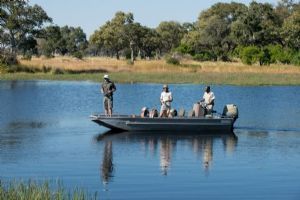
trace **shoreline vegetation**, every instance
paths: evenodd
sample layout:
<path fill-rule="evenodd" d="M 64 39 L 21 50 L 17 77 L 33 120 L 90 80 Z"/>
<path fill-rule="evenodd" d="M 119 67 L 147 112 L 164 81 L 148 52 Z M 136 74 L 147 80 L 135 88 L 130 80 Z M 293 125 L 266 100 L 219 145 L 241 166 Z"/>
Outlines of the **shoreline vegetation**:
<path fill-rule="evenodd" d="M 234 62 L 201 62 L 190 59 L 182 59 L 179 65 L 168 64 L 164 59 L 158 60 L 136 60 L 133 65 L 125 59 L 118 60 L 114 58 L 102 57 L 87 57 L 80 59 L 64 56 L 59 56 L 54 58 L 34 57 L 30 60 L 19 59 L 20 64 L 9 68 L 12 71 L 8 72 L 0 71 L 0 80 L 55 80 L 84 81 L 86 80 L 99 82 L 102 81 L 103 74 L 109 74 L 115 82 L 120 83 L 181 83 L 204 84 L 217 84 L 240 85 L 300 85 L 300 67 L 298 66 L 279 64 L 272 64 L 267 66 L 253 65 L 246 65 L 238 61 Z"/>
<path fill-rule="evenodd" d="M 70 189 L 66 189 L 59 180 L 58 182 L 54 183 L 47 181 L 42 182 L 30 181 L 25 182 L 21 181 L 12 181 L 8 183 L 2 183 L 0 179 L 0 199 L 12 200 L 21 199 L 49 200 L 59 200 L 63 199 L 66 200 L 70 199 L 75 200 L 98 199 L 97 193 L 92 194 L 85 190 L 81 188 Z"/>

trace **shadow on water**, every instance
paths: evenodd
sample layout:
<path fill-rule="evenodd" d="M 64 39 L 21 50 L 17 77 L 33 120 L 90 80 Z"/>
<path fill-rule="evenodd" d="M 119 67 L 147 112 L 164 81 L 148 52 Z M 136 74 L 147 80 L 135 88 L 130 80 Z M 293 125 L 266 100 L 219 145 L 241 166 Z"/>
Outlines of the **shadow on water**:
<path fill-rule="evenodd" d="M 164 132 L 165 133 L 137 132 L 121 132 L 109 131 L 97 135 L 93 138 L 98 142 L 104 144 L 102 160 L 100 164 L 102 183 L 107 184 L 113 179 L 115 172 L 114 161 L 113 157 L 114 153 L 113 144 L 118 144 L 126 141 L 126 144 L 140 144 L 145 152 L 145 155 L 158 155 L 159 159 L 159 165 L 162 176 L 167 176 L 171 165 L 172 165 L 172 157 L 178 145 L 181 146 L 183 145 L 189 148 L 192 153 L 201 160 L 204 172 L 209 172 L 213 161 L 214 143 L 217 141 L 221 141 L 224 151 L 230 153 L 234 152 L 238 143 L 238 138 L 233 132 L 224 134 L 218 132 L 213 134 L 211 133 L 206 134 L 188 133 L 176 133 L 176 134 Z"/>

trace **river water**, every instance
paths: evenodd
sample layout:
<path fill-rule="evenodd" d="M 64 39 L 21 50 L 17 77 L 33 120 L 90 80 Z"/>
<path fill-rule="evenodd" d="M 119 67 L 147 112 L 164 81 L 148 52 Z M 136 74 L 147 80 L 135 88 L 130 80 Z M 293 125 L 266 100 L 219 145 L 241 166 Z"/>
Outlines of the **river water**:
<path fill-rule="evenodd" d="M 215 108 L 220 112 L 225 104 L 234 103 L 238 106 L 240 115 L 235 125 L 234 134 L 199 135 L 186 133 L 174 134 L 170 133 L 158 134 L 127 133 L 115 134 L 107 133 L 108 130 L 89 121 L 89 115 L 95 112 L 103 112 L 101 104 L 102 100 L 99 90 L 99 84 L 91 82 L 22 81 L 0 82 L 0 181 L 7 182 L 13 180 L 61 180 L 66 188 L 82 187 L 92 193 L 97 191 L 99 199 L 300 199 L 300 86 L 267 86 L 255 87 L 223 86 L 213 85 L 212 89 L 217 98 Z M 117 90 L 114 97 L 114 111 L 123 114 L 138 114 L 143 106 L 159 108 L 159 98 L 162 86 L 158 84 L 117 84 Z M 199 100 L 203 93 L 203 85 L 169 85 L 174 97 L 173 107 L 190 110 L 193 103 Z"/>

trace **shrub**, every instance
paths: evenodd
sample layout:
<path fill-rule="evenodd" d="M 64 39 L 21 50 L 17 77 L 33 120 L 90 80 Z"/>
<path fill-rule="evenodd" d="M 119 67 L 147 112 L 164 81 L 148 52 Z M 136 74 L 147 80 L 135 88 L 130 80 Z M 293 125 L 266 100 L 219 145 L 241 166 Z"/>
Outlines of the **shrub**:
<path fill-rule="evenodd" d="M 193 59 L 199 61 L 215 61 L 217 60 L 217 56 L 212 53 L 208 52 L 200 52 L 202 53 L 198 53 L 193 56 Z"/>
<path fill-rule="evenodd" d="M 180 44 L 180 46 L 179 46 L 174 50 L 177 52 L 184 54 L 189 54 L 194 55 L 194 51 L 193 51 L 192 47 L 188 46 L 190 45 L 184 44 Z"/>
<path fill-rule="evenodd" d="M 270 65 L 271 61 L 271 56 L 269 50 L 266 48 L 264 48 L 261 52 L 259 59 L 260 66 L 261 65 Z"/>
<path fill-rule="evenodd" d="M 170 64 L 176 65 L 180 65 L 180 62 L 178 58 L 172 57 L 168 57 L 166 60 L 167 63 Z"/>
<path fill-rule="evenodd" d="M 77 51 L 73 53 L 72 56 L 81 60 L 83 57 L 83 56 L 82 52 L 78 51 Z"/>
<path fill-rule="evenodd" d="M 0 64 L 8 66 L 13 65 L 19 64 L 18 63 L 18 61 L 16 55 L 8 52 L 2 51 L 4 52 L 0 52 Z"/>
<path fill-rule="evenodd" d="M 241 50 L 240 55 L 240 57 L 243 63 L 246 64 L 251 65 L 258 62 L 262 56 L 262 52 L 261 52 L 260 48 L 259 48 L 255 46 L 247 46 L 249 47 L 245 47 Z"/>
<path fill-rule="evenodd" d="M 291 50 L 287 49 L 282 49 L 284 48 L 280 45 L 270 45 L 267 47 L 270 53 L 271 58 L 270 62 L 273 63 L 279 62 L 285 64 L 290 64 L 292 59 L 292 54 Z"/>
<path fill-rule="evenodd" d="M 292 61 L 292 64 L 300 66 L 300 52 L 296 53 L 295 53 L 292 58 L 291 63 Z"/>

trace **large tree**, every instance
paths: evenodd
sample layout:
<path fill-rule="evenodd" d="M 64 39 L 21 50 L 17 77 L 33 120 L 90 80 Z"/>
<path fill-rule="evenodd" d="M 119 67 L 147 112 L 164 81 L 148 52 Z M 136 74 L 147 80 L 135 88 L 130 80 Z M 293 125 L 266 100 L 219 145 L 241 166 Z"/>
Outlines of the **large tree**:
<path fill-rule="evenodd" d="M 194 53 L 201 53 L 205 52 L 216 55 L 220 59 L 227 59 L 228 53 L 232 51 L 236 46 L 234 39 L 231 34 L 231 27 L 234 22 L 243 14 L 247 8 L 244 4 L 236 3 L 217 3 L 207 10 L 203 11 L 200 15 L 195 25 L 195 29 L 191 31 L 186 35 L 182 41 L 183 44 L 188 46 Z"/>
<path fill-rule="evenodd" d="M 14 55 L 22 44 L 24 47 L 24 42 L 29 41 L 27 42 L 32 42 L 32 38 L 38 34 L 42 26 L 46 22 L 51 22 L 52 20 L 40 6 L 36 5 L 30 6 L 26 0 L 0 0 L 0 28 L 5 35 L 7 35 L 7 39 L 8 39 L 6 48 L 9 48 Z"/>
<path fill-rule="evenodd" d="M 162 45 L 162 51 L 165 52 L 169 52 L 170 50 L 179 46 L 181 40 L 186 32 L 184 28 L 179 22 L 171 21 L 164 21 L 163 23 L 162 21 L 156 29 L 160 37 Z"/>
<path fill-rule="evenodd" d="M 117 12 L 112 20 L 107 22 L 97 30 L 91 35 L 90 40 L 91 44 L 94 44 L 105 51 L 114 53 L 112 54 L 116 56 L 118 60 L 120 56 L 120 51 L 129 46 L 128 41 L 126 34 L 125 28 L 127 24 L 132 24 L 134 20 L 133 15 L 132 13 Z"/>
<path fill-rule="evenodd" d="M 239 45 L 245 46 L 250 45 L 263 46 L 271 44 L 281 43 L 280 33 L 280 19 L 271 4 L 266 3 L 262 3 L 252 2 L 249 6 L 245 13 L 239 17 L 237 21 L 235 21 L 233 25 L 231 30 L 234 37 Z"/>

